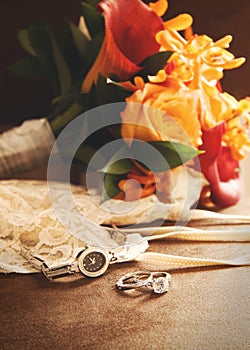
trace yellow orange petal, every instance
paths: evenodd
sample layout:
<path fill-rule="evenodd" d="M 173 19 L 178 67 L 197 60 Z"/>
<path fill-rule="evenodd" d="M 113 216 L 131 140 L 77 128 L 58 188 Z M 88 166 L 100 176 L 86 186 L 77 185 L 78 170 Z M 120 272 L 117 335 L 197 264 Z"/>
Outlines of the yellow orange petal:
<path fill-rule="evenodd" d="M 216 46 L 218 46 L 222 48 L 228 48 L 233 38 L 231 35 L 226 35 L 226 36 L 218 40 L 213 44 Z"/>
<path fill-rule="evenodd" d="M 215 86 L 219 80 L 222 79 L 223 75 L 223 71 L 220 69 L 216 67 L 207 67 L 207 68 L 202 70 L 202 75 L 206 80 L 208 82 L 213 82 Z"/>
<path fill-rule="evenodd" d="M 184 13 L 185 14 L 181 14 L 176 17 L 164 22 L 164 28 L 169 30 L 175 30 L 179 31 L 184 30 L 192 26 L 193 20 L 192 16 L 188 14 Z"/>
<path fill-rule="evenodd" d="M 149 6 L 152 10 L 153 11 L 160 17 L 164 15 L 168 8 L 168 1 L 166 0 L 159 0 L 154 3 L 151 2 L 150 1 Z"/>
<path fill-rule="evenodd" d="M 224 65 L 225 63 L 230 61 L 230 62 L 234 59 L 234 55 L 229 52 L 226 50 L 219 47 L 218 47 L 212 46 L 214 47 L 209 48 L 203 52 L 202 57 L 203 62 L 207 63 L 209 65 L 224 67 Z"/>
<path fill-rule="evenodd" d="M 226 69 L 232 69 L 240 67 L 241 65 L 245 63 L 246 59 L 243 57 L 235 59 L 234 59 L 225 63 L 224 65 L 223 63 L 223 68 Z"/>
<path fill-rule="evenodd" d="M 121 82 L 118 84 L 128 90 L 133 91 L 133 92 L 137 90 L 137 88 L 132 82 L 128 81 L 124 82 Z"/>
<path fill-rule="evenodd" d="M 133 179 L 137 181 L 141 184 L 146 185 L 153 185 L 151 184 L 156 182 L 155 181 L 153 174 L 151 174 L 151 176 L 140 175 L 129 172 L 127 175 L 128 180 L 129 179 Z"/>
<path fill-rule="evenodd" d="M 205 35 L 202 35 L 194 36 L 190 44 L 197 49 L 202 50 L 206 49 L 207 48 L 213 43 L 213 40 L 208 36 L 204 34 Z"/>
<path fill-rule="evenodd" d="M 171 75 L 175 76 L 180 79 L 184 82 L 190 82 L 193 78 L 194 77 L 193 70 L 190 68 L 191 67 L 183 62 L 179 63 L 181 64 L 176 65 L 174 69 L 171 73 Z"/>
<path fill-rule="evenodd" d="M 165 81 L 167 77 L 167 75 L 165 71 L 166 70 L 159 70 L 156 76 L 150 76 L 149 74 L 148 79 L 151 83 L 161 83 Z"/>
<path fill-rule="evenodd" d="M 246 112 L 250 113 L 250 100 L 246 98 L 239 101 L 239 108 L 241 112 Z"/>
<path fill-rule="evenodd" d="M 176 51 L 181 50 L 182 50 L 185 45 L 186 45 L 186 41 L 178 32 L 171 30 L 162 30 L 157 33 L 155 37 L 156 41 L 161 45 L 164 50 Z"/>
<path fill-rule="evenodd" d="M 138 124 L 139 125 L 124 123 L 123 122 L 121 130 L 121 134 L 124 139 L 136 139 L 147 142 L 159 140 L 161 139 L 158 133 L 154 130 L 148 127 Z"/>
<path fill-rule="evenodd" d="M 145 84 L 143 78 L 139 76 L 136 76 L 134 79 L 135 86 L 138 87 L 136 88 L 142 90 L 144 88 Z"/>
<path fill-rule="evenodd" d="M 193 36 L 193 30 L 191 25 L 190 28 L 189 26 L 186 30 L 185 28 L 184 36 L 186 40 L 190 40 Z"/>
<path fill-rule="evenodd" d="M 152 175 L 152 172 L 149 170 L 148 170 L 142 166 L 139 162 L 134 159 L 132 159 L 132 161 L 134 164 L 136 168 L 132 168 L 131 173 L 133 170 L 134 169 L 139 172 L 149 177 L 153 176 Z"/>

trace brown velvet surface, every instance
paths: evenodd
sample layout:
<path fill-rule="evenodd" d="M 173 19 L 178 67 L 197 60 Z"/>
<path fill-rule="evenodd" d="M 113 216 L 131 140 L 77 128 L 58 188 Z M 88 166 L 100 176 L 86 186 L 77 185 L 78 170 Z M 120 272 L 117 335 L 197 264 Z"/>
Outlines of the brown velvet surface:
<path fill-rule="evenodd" d="M 120 275 L 141 269 L 160 270 L 158 265 L 132 262 L 111 266 L 104 276 L 94 279 L 87 279 L 79 276 L 49 283 L 42 274 L 22 275 L 16 274 L 0 275 L 0 302 L 1 308 L 0 349 L 142 349 L 237 349 L 242 350 L 250 348 L 250 311 L 249 302 L 250 288 L 248 267 L 177 269 L 168 270 L 172 275 L 171 287 L 168 293 L 158 296 L 148 292 L 127 293 L 116 290 L 115 284 Z M 250 243 L 221 243 L 181 242 L 165 240 L 151 243 L 149 250 L 179 255 L 208 258 L 227 259 L 250 253 Z M 230 212 L 249 214 L 250 203 L 246 198 L 238 205 L 226 211 Z"/>

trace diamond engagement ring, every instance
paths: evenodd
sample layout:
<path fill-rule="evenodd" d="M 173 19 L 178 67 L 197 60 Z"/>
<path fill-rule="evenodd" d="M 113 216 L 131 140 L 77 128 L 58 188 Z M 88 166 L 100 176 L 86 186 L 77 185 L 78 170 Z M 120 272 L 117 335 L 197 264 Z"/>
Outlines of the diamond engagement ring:
<path fill-rule="evenodd" d="M 145 287 L 151 289 L 155 294 L 160 294 L 168 292 L 169 288 L 169 284 L 171 280 L 170 274 L 166 272 L 156 272 L 140 271 L 136 271 L 138 272 L 129 273 L 123 276 L 117 281 L 116 286 L 119 290 L 124 290 L 135 289 Z"/>

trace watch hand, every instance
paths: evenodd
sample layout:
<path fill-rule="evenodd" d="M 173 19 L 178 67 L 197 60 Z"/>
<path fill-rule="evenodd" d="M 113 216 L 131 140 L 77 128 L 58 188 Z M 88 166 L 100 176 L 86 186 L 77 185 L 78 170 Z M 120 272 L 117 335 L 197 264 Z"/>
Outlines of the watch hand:
<path fill-rule="evenodd" d="M 90 262 L 90 264 L 95 264 L 96 261 L 94 256 L 92 259 L 91 257 L 88 257 L 88 258 Z"/>
<path fill-rule="evenodd" d="M 91 264 L 95 264 L 96 262 L 95 256 L 92 260 L 91 258 Z"/>

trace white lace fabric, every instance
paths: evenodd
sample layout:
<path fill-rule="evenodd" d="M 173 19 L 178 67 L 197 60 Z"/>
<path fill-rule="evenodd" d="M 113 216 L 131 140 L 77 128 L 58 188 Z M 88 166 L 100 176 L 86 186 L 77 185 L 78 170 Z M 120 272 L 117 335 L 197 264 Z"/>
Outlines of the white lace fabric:
<path fill-rule="evenodd" d="M 33 254 L 45 259 L 49 266 L 72 260 L 91 237 L 105 246 L 119 247 L 125 244 L 132 244 L 132 249 L 126 257 L 130 256 L 132 260 L 154 260 L 166 265 L 175 263 L 183 265 L 200 266 L 218 265 L 219 264 L 237 266 L 250 264 L 250 255 L 227 261 L 221 260 L 196 259 L 183 257 L 165 255 L 159 257 L 159 253 L 144 253 L 148 246 L 146 243 L 154 239 L 174 237 L 180 239 L 224 241 L 231 241 L 250 242 L 250 228 L 244 226 L 240 229 L 232 228 L 224 230 L 201 230 L 187 227 L 183 227 L 178 233 L 178 226 L 171 226 L 161 227 L 153 232 L 150 227 L 143 229 L 124 230 L 123 234 L 117 232 L 109 233 L 96 225 L 105 224 L 121 226 L 150 222 L 155 219 L 167 218 L 174 220 L 178 219 L 182 211 L 180 202 L 169 204 L 160 203 L 154 195 L 138 200 L 135 207 L 133 203 L 114 200 L 107 201 L 102 205 L 98 205 L 94 195 L 90 195 L 82 186 L 71 186 L 75 204 L 75 208 L 68 208 L 69 213 L 76 208 L 79 213 L 90 221 L 89 227 L 84 228 L 80 220 L 77 230 L 85 233 L 81 236 L 87 240 L 77 238 L 68 232 L 58 219 L 51 204 L 47 182 L 30 180 L 2 180 L 0 186 L 0 272 L 7 272 L 29 273 L 38 271 L 21 255 L 22 246 L 29 249 Z M 190 210 L 186 213 L 192 216 L 192 220 L 210 219 L 215 220 L 221 220 L 226 223 L 234 221 L 240 223 L 250 223 L 250 217 L 241 215 L 226 215 L 196 210 Z M 60 194 L 65 197 L 65 203 L 68 204 L 63 185 Z"/>
<path fill-rule="evenodd" d="M 0 185 L 0 203 L 1 207 L 0 216 L 0 267 L 3 272 L 29 272 L 36 271 L 25 260 L 20 254 L 21 247 L 25 246 L 42 255 L 45 254 L 50 262 L 62 258 L 69 258 L 72 253 L 72 249 L 78 246 L 79 242 L 67 233 L 57 220 L 51 207 L 46 185 L 42 183 L 33 181 L 14 181 L 2 181 Z"/>
<path fill-rule="evenodd" d="M 51 265 L 72 259 L 77 253 L 81 247 L 85 246 L 85 242 L 81 241 L 68 233 L 58 220 L 51 205 L 47 184 L 45 181 L 24 180 L 2 180 L 0 186 L 0 272 L 12 272 L 27 273 L 36 271 L 20 254 L 22 246 L 30 249 L 33 253 L 46 258 L 46 262 Z M 84 216 L 97 224 L 107 223 L 108 224 L 132 224 L 153 206 L 155 201 L 153 197 L 141 202 L 134 211 L 132 216 L 126 214 L 112 215 L 109 210 L 102 209 L 93 202 L 82 186 L 72 186 L 72 191 L 78 209 Z"/>

